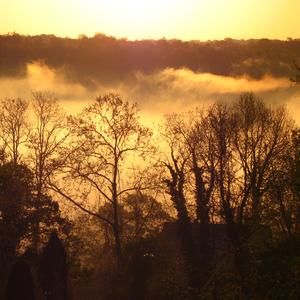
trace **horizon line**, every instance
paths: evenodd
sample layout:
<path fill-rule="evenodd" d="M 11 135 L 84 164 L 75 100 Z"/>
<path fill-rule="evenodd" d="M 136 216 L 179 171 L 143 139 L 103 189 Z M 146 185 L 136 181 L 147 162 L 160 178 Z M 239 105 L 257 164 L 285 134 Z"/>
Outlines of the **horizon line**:
<path fill-rule="evenodd" d="M 79 40 L 84 38 L 88 39 L 99 38 L 110 38 L 119 41 L 137 42 L 148 41 L 175 41 L 188 42 L 186 43 L 192 42 L 196 42 L 203 43 L 207 42 L 230 41 L 253 41 L 257 40 L 257 41 L 261 40 L 278 41 L 286 42 L 287 41 L 300 41 L 300 37 L 296 38 L 288 37 L 284 38 L 286 39 L 266 37 L 240 38 L 226 37 L 222 39 L 193 39 L 169 38 L 163 36 L 160 38 L 144 38 L 140 39 L 138 38 L 134 39 L 126 37 L 118 37 L 100 32 L 95 32 L 93 36 L 83 33 L 81 33 L 76 36 L 68 36 L 58 35 L 54 33 L 47 33 L 27 34 L 21 33 L 14 31 L 5 33 L 0 31 L 0 36 L 12 36 L 35 37 L 45 36 L 58 38 L 63 39 Z"/>

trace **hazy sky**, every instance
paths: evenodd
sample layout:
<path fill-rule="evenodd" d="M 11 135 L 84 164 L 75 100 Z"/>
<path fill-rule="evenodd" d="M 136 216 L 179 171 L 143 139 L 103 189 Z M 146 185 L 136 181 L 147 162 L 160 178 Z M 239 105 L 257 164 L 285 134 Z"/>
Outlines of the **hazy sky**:
<path fill-rule="evenodd" d="M 238 38 L 273 38 L 286 39 L 287 37 L 300 38 L 300 26 L 299 22 L 300 0 L 0 0 L 0 33 L 6 33 L 15 31 L 22 34 L 54 34 L 60 36 L 76 37 L 80 34 L 86 34 L 92 37 L 96 32 L 100 32 L 118 37 L 126 37 L 130 39 L 156 38 L 177 38 L 186 40 L 195 39 L 205 40 L 212 39 L 222 39 L 227 37 Z"/>

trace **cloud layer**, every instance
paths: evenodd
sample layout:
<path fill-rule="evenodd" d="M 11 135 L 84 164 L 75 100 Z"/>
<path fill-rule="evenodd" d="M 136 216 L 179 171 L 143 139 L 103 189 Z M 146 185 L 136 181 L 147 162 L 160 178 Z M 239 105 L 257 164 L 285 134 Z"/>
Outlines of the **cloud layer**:
<path fill-rule="evenodd" d="M 82 84 L 70 81 L 62 69 L 53 69 L 39 62 L 26 65 L 26 74 L 21 78 L 0 78 L 0 95 L 2 99 L 8 97 L 23 97 L 30 100 L 32 91 L 41 90 L 53 91 L 69 113 L 73 113 L 78 111 L 83 105 L 101 95 L 111 91 L 119 93 L 125 98 L 138 103 L 142 111 L 146 114 L 160 116 L 166 113 L 182 111 L 196 105 L 203 106 L 216 101 L 231 101 L 237 98 L 240 93 L 251 91 L 262 97 L 268 102 L 276 104 L 287 104 L 294 118 L 297 118 L 297 114 L 300 110 L 300 95 L 299 88 L 291 83 L 287 78 L 275 78 L 271 76 L 266 76 L 261 79 L 252 79 L 246 76 L 242 76 L 237 78 L 206 73 L 199 73 L 186 69 L 179 69 L 167 68 L 151 73 L 135 72 L 123 80 L 115 80 L 111 82 L 95 82 L 92 88 Z"/>

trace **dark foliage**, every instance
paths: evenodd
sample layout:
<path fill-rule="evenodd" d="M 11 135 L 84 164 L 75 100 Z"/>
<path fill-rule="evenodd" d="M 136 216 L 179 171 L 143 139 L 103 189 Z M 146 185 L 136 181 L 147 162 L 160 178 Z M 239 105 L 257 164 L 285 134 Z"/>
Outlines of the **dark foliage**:
<path fill-rule="evenodd" d="M 252 299 L 263 299 L 267 300 L 272 299 L 277 300 L 282 299 L 299 299 L 300 295 L 299 285 L 300 283 L 299 277 L 300 269 L 300 243 L 299 236 L 294 236 L 293 238 L 284 240 L 258 255 L 253 262 L 251 272 L 248 272 L 248 279 L 247 284 L 251 287 Z"/>
<path fill-rule="evenodd" d="M 1 215 L 0 224 L 0 237 L 2 242 L 10 251 L 12 258 L 16 255 L 17 248 L 22 238 L 24 238 L 30 227 L 32 216 L 33 201 L 32 192 L 32 174 L 26 166 L 16 165 L 9 163 L 0 167 L 0 211 Z"/>
<path fill-rule="evenodd" d="M 245 93 L 231 107 L 219 102 L 204 111 L 197 110 L 185 115 L 173 115 L 167 118 L 164 137 L 171 154 L 164 153 L 166 159 L 152 165 L 154 176 L 138 176 L 128 189 L 123 181 L 129 178 L 128 165 L 123 162 L 125 153 L 133 151 L 141 153 L 145 164 L 147 155 L 155 155 L 151 145 L 151 130 L 139 124 L 136 107 L 126 103 L 116 94 L 99 97 L 96 104 L 85 109 L 82 114 L 69 118 L 69 128 L 63 127 L 74 139 L 54 155 L 55 161 L 59 166 L 53 174 L 53 181 L 48 178 L 37 189 L 30 166 L 3 162 L 0 168 L 0 268 L 0 300 L 5 288 L 7 299 L 33 299 L 35 293 L 43 300 L 70 300 L 70 285 L 76 285 L 74 297 L 99 300 L 155 299 L 160 300 L 243 299 L 300 299 L 299 284 L 300 267 L 299 214 L 300 135 L 283 107 L 271 107 L 251 93 Z M 81 210 L 88 218 L 77 217 L 77 238 L 70 234 L 71 224 L 61 216 L 58 203 L 48 195 L 55 192 Z M 67 40 L 51 37 L 52 41 L 89 42 L 131 45 L 149 43 L 121 41 L 105 37 L 97 37 L 93 39 Z M 38 235 L 41 244 L 46 242 L 51 231 L 51 236 L 41 255 L 34 241 Z M 83 250 L 78 247 L 78 236 L 88 244 Z M 7 35 L 20 41 L 33 38 Z M 159 41 L 154 43 L 168 45 L 177 41 Z M 27 249 L 23 257 L 30 266 L 20 259 L 20 254 Z M 59 134 L 52 136 L 55 145 Z M 59 240 L 58 233 L 64 241 Z"/>
<path fill-rule="evenodd" d="M 26 64 L 36 61 L 41 61 L 50 67 L 64 72 L 68 80 L 79 83 L 91 88 L 95 87 L 93 81 L 104 82 L 112 82 L 129 77 L 132 72 L 139 71 L 148 73 L 167 68 L 186 68 L 198 72 L 209 73 L 227 76 L 234 76 L 247 75 L 252 78 L 258 79 L 270 74 L 276 77 L 294 77 L 295 73 L 293 66 L 299 58 L 300 46 L 300 40 L 292 40 L 284 41 L 263 39 L 259 40 L 237 40 L 227 39 L 220 41 L 201 42 L 197 41 L 185 42 L 178 40 L 152 40 L 134 41 L 120 40 L 100 34 L 92 38 L 83 37 L 78 39 L 59 38 L 52 35 L 24 36 L 17 34 L 0 35 L 0 76 L 13 77 L 26 75 Z"/>
<path fill-rule="evenodd" d="M 34 286 L 33 281 L 33 277 L 29 266 L 24 260 L 20 260 L 16 262 L 12 269 L 7 286 L 6 291 L 6 300 L 34 300 L 35 298 Z"/>
<path fill-rule="evenodd" d="M 44 249 L 42 254 L 38 272 L 38 277 L 42 294 L 42 298 L 45 300 L 66 300 L 67 298 L 68 283 L 67 268 L 67 259 L 66 252 L 62 243 L 55 232 L 53 232 L 47 245 Z"/>

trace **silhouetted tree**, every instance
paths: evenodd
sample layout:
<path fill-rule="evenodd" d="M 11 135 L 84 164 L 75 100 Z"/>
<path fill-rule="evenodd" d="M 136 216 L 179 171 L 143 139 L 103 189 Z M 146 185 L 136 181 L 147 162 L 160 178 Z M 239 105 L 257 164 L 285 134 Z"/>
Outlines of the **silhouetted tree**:
<path fill-rule="evenodd" d="M 5 159 L 6 156 L 8 161 L 12 161 L 16 165 L 21 163 L 21 146 L 25 144 L 27 140 L 28 136 L 28 129 L 27 114 L 28 102 L 23 99 L 19 98 L 9 98 L 1 101 L 0 108 L 0 134 L 1 146 L 3 153 Z"/>
<path fill-rule="evenodd" d="M 234 149 L 238 156 L 238 164 L 242 171 L 240 176 L 242 196 L 241 202 L 239 202 L 239 211 L 238 222 L 240 223 L 246 220 L 256 223 L 261 222 L 263 206 L 263 197 L 265 193 L 274 179 L 272 175 L 272 167 L 274 163 L 278 169 L 283 165 L 279 162 L 284 156 L 290 146 L 290 135 L 293 124 L 287 115 L 286 110 L 282 107 L 272 107 L 265 104 L 261 99 L 250 93 L 241 95 L 235 106 L 235 113 L 234 117 L 236 123 L 234 131 Z"/>
<path fill-rule="evenodd" d="M 170 154 L 163 163 L 168 172 L 163 182 L 166 184 L 166 191 L 169 195 L 177 214 L 178 232 L 181 243 L 182 251 L 186 261 L 190 286 L 194 288 L 198 287 L 198 277 L 197 271 L 198 267 L 195 250 L 196 251 L 192 232 L 191 219 L 189 214 L 186 193 L 188 162 L 190 155 L 187 145 L 181 142 L 184 140 L 179 131 L 177 126 L 172 126 L 174 121 L 176 122 L 175 116 L 172 116 L 167 119 L 163 134 L 165 140 Z"/>
<path fill-rule="evenodd" d="M 113 94 L 98 97 L 94 103 L 87 106 L 78 116 L 69 118 L 69 125 L 71 130 L 72 138 L 70 149 L 67 149 L 68 157 L 68 163 L 64 169 L 69 179 L 73 181 L 73 187 L 80 184 L 80 190 L 76 199 L 75 191 L 67 191 L 65 186 L 63 190 L 58 184 L 52 182 L 52 186 L 53 190 L 83 210 L 109 225 L 113 229 L 115 244 L 114 242 L 116 257 L 120 264 L 122 252 L 120 225 L 120 218 L 119 214 L 121 199 L 128 193 L 146 188 L 141 179 L 130 181 L 129 176 L 126 172 L 125 163 L 139 157 L 144 157 L 150 151 L 149 144 L 151 133 L 149 129 L 141 125 L 139 121 L 139 117 L 136 104 L 131 104 L 127 101 L 123 101 L 119 95 Z M 107 218 L 101 215 L 97 209 L 94 210 L 90 208 L 88 203 L 93 196 L 97 201 L 97 205 L 101 206 L 106 203 L 110 206 L 112 218 Z"/>
<path fill-rule="evenodd" d="M 119 207 L 120 230 L 122 233 L 122 242 L 124 245 L 129 244 L 136 243 L 145 238 L 155 237 L 162 228 L 165 223 L 172 220 L 171 216 L 168 213 L 163 207 L 161 203 L 153 197 L 144 193 L 138 191 L 135 193 L 126 195 Z M 108 247 L 113 244 L 114 235 L 113 230 L 109 224 L 101 222 L 100 226 L 102 229 L 104 237 L 104 248 Z M 112 211 L 110 205 L 107 203 L 99 208 L 99 214 L 108 219 L 112 219 Z"/>
<path fill-rule="evenodd" d="M 233 152 L 232 139 L 233 123 L 232 116 L 228 107 L 221 103 L 213 105 L 209 110 L 208 115 L 208 121 L 213 140 L 214 146 L 211 150 L 215 152 L 216 163 L 214 167 L 216 188 L 218 195 L 217 201 L 219 201 L 219 215 L 224 219 L 227 224 L 231 226 L 235 221 L 234 211 L 235 197 L 234 191 L 236 167 Z"/>
<path fill-rule="evenodd" d="M 293 150 L 291 154 L 292 158 L 292 174 L 291 174 L 293 193 L 294 191 L 297 200 L 300 200 L 300 129 L 298 128 L 297 128 L 293 131 L 292 136 Z"/>
<path fill-rule="evenodd" d="M 6 262 L 12 261 L 19 253 L 19 249 L 23 250 L 32 246 L 35 236 L 35 225 L 38 219 L 42 229 L 41 233 L 45 236 L 49 234 L 54 228 L 65 234 L 69 233 L 71 225 L 61 214 L 58 203 L 54 201 L 51 197 L 45 194 L 38 200 L 38 205 L 35 191 L 34 176 L 28 167 L 23 165 L 16 165 L 13 163 L 9 163 L 0 167 L 0 238 L 2 246 L 5 250 L 6 256 Z"/>
<path fill-rule="evenodd" d="M 152 237 L 156 236 L 159 231 L 161 230 L 163 225 L 167 222 L 172 220 L 171 216 L 168 213 L 159 200 L 150 195 L 137 191 L 136 193 L 127 195 L 127 196 L 124 200 L 123 204 L 125 211 L 125 215 L 122 221 L 122 231 L 124 231 L 126 238 L 130 241 L 137 241 L 143 238 Z"/>
<path fill-rule="evenodd" d="M 210 218 L 211 200 L 215 182 L 214 167 L 215 160 L 213 148 L 214 147 L 210 132 L 211 128 L 207 125 L 207 118 L 204 112 L 196 108 L 195 110 L 188 113 L 167 116 L 166 121 L 167 133 L 169 141 L 172 138 L 174 142 L 172 147 L 180 148 L 181 153 L 186 159 L 185 174 L 186 180 L 193 188 L 191 189 L 194 194 L 196 207 L 196 221 L 205 226 L 210 222 Z"/>
<path fill-rule="evenodd" d="M 7 251 L 10 254 L 11 258 L 15 257 L 21 240 L 26 237 L 26 235 L 30 229 L 33 216 L 34 213 L 33 186 L 32 182 L 33 176 L 29 169 L 23 165 L 15 165 L 13 162 L 0 167 L 0 233 L 1 243 L 6 245 Z"/>
<path fill-rule="evenodd" d="M 51 92 L 35 92 L 33 95 L 33 99 L 32 103 L 33 113 L 32 127 L 27 144 L 29 151 L 29 163 L 34 175 L 34 186 L 37 210 L 37 214 L 35 220 L 33 242 L 36 249 L 40 248 L 40 241 L 41 237 L 40 226 L 41 219 L 38 214 L 43 211 L 43 207 L 49 199 L 47 195 L 48 188 L 47 183 L 53 177 L 56 170 L 60 167 L 61 161 L 60 152 L 68 136 L 68 131 L 66 127 L 66 116 L 59 106 L 55 97 Z"/>
<path fill-rule="evenodd" d="M 299 195 L 300 162 L 300 148 L 299 129 L 295 128 L 290 134 L 290 143 L 285 152 L 281 153 L 282 157 L 274 163 L 272 172 L 273 176 L 268 193 L 270 198 L 273 199 L 273 204 L 270 211 L 270 216 L 273 220 L 272 224 L 276 232 L 283 233 L 291 239 L 299 229 L 299 200 L 300 193 Z"/>
<path fill-rule="evenodd" d="M 20 242 L 25 236 L 30 226 L 31 190 L 31 175 L 28 169 L 23 166 L 15 166 L 13 163 L 0 166 L 0 271 L 0 299 L 3 296 L 5 285 L 8 279 L 9 271 L 13 262 L 15 259 Z"/>

